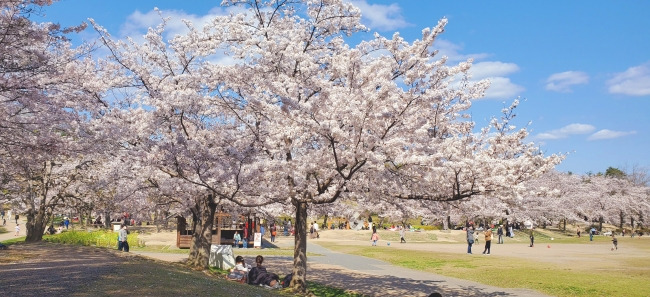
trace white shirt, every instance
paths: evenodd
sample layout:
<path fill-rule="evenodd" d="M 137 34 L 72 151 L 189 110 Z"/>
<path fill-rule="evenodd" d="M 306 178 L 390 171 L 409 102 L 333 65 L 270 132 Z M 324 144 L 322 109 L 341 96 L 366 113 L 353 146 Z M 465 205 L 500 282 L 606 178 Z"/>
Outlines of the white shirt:
<path fill-rule="evenodd" d="M 313 227 L 315 231 L 318 231 L 319 229 L 318 224 L 316 223 L 314 223 Z"/>

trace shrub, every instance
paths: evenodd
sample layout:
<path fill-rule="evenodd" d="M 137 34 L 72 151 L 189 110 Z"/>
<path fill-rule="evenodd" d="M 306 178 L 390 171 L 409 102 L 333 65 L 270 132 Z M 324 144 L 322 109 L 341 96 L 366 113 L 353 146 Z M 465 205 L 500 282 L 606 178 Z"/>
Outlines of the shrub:
<path fill-rule="evenodd" d="M 416 228 L 427 231 L 437 230 L 441 230 L 442 229 L 441 226 L 435 225 L 423 225 L 425 226 L 420 226 L 416 227 Z"/>
<path fill-rule="evenodd" d="M 47 241 L 58 243 L 79 245 L 104 247 L 113 248 L 117 247 L 118 232 L 103 231 L 94 231 L 90 232 L 82 231 L 70 231 L 64 232 L 50 236 L 43 238 Z M 132 232 L 128 237 L 127 241 L 131 247 L 144 246 L 144 242 L 140 242 L 136 232 Z"/>

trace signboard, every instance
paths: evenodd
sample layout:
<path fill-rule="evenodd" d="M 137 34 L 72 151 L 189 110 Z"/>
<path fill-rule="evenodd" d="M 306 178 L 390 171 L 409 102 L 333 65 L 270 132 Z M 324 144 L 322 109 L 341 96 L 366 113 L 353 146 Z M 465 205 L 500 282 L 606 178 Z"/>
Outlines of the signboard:
<path fill-rule="evenodd" d="M 262 237 L 261 233 L 254 233 L 254 248 L 261 248 L 262 244 Z"/>

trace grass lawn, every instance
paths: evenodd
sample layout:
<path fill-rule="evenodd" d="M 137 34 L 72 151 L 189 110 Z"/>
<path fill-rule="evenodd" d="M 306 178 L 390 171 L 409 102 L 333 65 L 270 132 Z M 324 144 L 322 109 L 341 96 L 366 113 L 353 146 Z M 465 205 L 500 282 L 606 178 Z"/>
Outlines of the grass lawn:
<path fill-rule="evenodd" d="M 9 246 L 16 243 L 24 242 L 26 238 L 26 236 L 23 236 L 19 237 L 14 237 L 14 238 L 2 241 L 0 242 L 3 244 L 7 246 Z"/>
<path fill-rule="evenodd" d="M 530 288 L 553 296 L 648 296 L 650 289 L 650 257 L 642 255 L 627 257 L 622 256 L 613 262 L 596 259 L 585 259 L 586 265 L 575 265 L 575 263 L 556 263 L 531 259 L 492 255 L 488 257 L 479 255 L 471 256 L 465 254 L 424 251 L 405 251 L 397 252 L 395 247 L 378 247 L 343 245 L 323 241 L 320 245 L 335 251 L 364 256 L 382 260 L 398 266 L 464 279 L 499 287 L 510 288 Z M 647 240 L 626 242 L 626 244 L 638 246 L 642 253 L 647 253 Z M 606 238 L 598 239 L 605 248 L 610 247 L 604 242 Z"/>
<path fill-rule="evenodd" d="M 90 283 L 79 289 L 78 293 L 70 295 L 75 297 L 92 296 L 118 296 L 122 295 L 135 296 L 158 296 L 162 297 L 183 296 L 280 296 L 279 291 L 270 291 L 257 287 L 245 285 L 217 278 L 202 272 L 190 270 L 180 265 L 176 265 L 150 261 L 135 261 L 131 260 L 119 267 L 117 273 L 110 275 L 106 275 L 94 282 Z M 129 288 L 127 293 L 124 288 Z"/>

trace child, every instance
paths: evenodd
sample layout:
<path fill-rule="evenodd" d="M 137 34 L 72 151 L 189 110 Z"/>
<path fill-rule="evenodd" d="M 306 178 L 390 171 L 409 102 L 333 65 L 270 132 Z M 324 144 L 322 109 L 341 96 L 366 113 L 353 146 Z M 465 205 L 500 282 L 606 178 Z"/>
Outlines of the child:
<path fill-rule="evenodd" d="M 612 238 L 613 246 L 611 249 L 613 252 L 616 248 L 617 251 L 617 239 L 614 234 L 612 234 Z"/>
<path fill-rule="evenodd" d="M 474 235 L 474 240 L 476 244 L 479 244 L 479 232 L 475 232 Z"/>
<path fill-rule="evenodd" d="M 230 273 L 227 277 L 228 279 L 243 282 L 241 283 L 246 283 L 246 278 L 251 268 L 251 266 L 246 264 L 243 257 L 241 256 L 237 256 L 235 260 L 236 261 L 236 265 L 232 270 L 231 268 Z"/>
<path fill-rule="evenodd" d="M 19 224 L 17 224 L 15 228 L 15 236 L 19 236 L 20 228 Z"/>
<path fill-rule="evenodd" d="M 378 233 L 376 231 L 374 232 L 373 233 L 371 237 L 372 242 L 373 240 L 372 246 L 376 246 L 376 244 L 379 239 Z"/>

